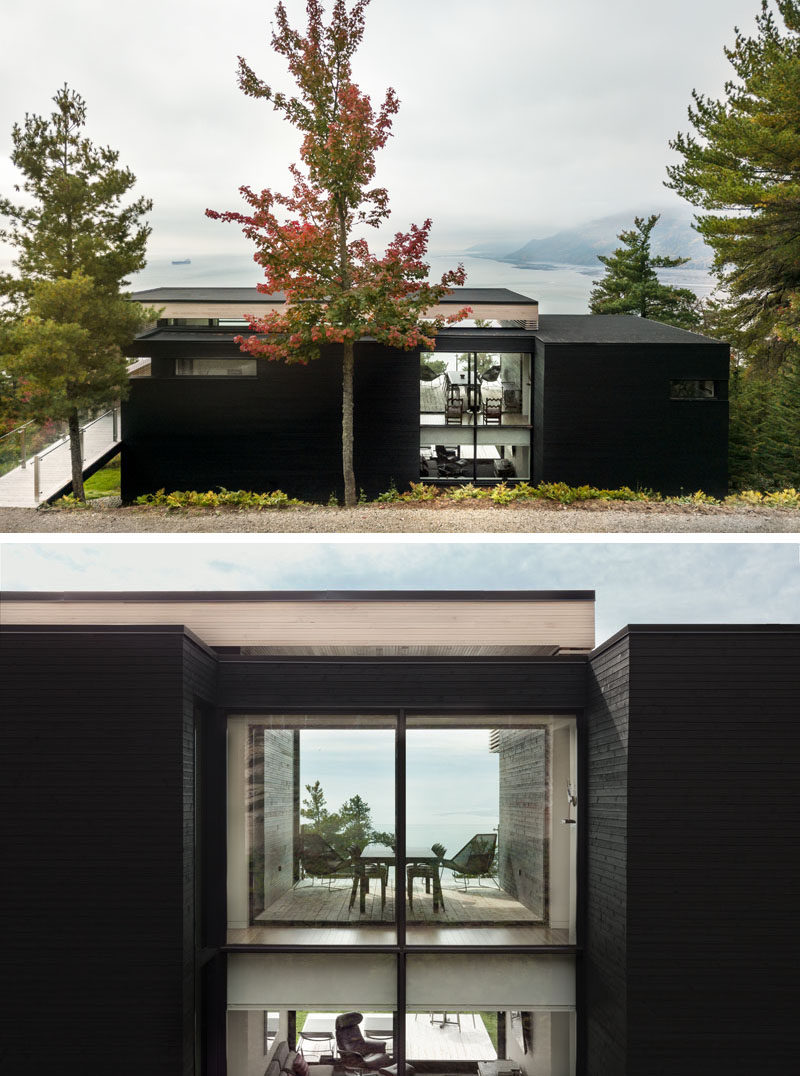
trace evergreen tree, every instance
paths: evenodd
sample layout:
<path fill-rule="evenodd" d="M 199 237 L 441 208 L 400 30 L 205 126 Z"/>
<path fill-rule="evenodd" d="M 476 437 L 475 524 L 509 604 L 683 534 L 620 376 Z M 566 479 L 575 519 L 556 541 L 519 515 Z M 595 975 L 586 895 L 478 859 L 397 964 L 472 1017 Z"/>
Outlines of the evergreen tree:
<path fill-rule="evenodd" d="M 361 849 L 372 840 L 371 811 L 369 806 L 357 793 L 343 804 L 338 813 L 341 832 L 340 840 L 344 847 L 348 849 L 354 845 Z"/>
<path fill-rule="evenodd" d="M 635 217 L 634 228 L 618 234 L 622 245 L 609 255 L 597 255 L 606 268 L 603 279 L 593 282 L 595 286 L 590 295 L 590 312 L 594 314 L 632 314 L 685 328 L 696 328 L 700 323 L 697 297 L 690 289 L 661 284 L 655 269 L 676 267 L 686 263 L 689 259 L 652 254 L 650 243 L 651 233 L 660 217 L 656 214 L 645 218 Z"/>
<path fill-rule="evenodd" d="M 777 367 L 788 351 L 780 339 L 787 325 L 800 323 L 800 313 L 790 300 L 800 287 L 800 0 L 775 0 L 783 28 L 767 0 L 762 0 L 754 38 L 737 31 L 735 45 L 725 51 L 735 75 L 725 86 L 725 96 L 717 101 L 695 92 L 688 116 L 695 133 L 679 134 L 670 145 L 683 159 L 668 169 L 669 186 L 705 213 L 697 217 L 697 229 L 714 252 L 714 271 L 730 295 L 730 318 L 737 335 L 735 343 L 747 353 L 751 362 L 767 373 Z"/>
<path fill-rule="evenodd" d="M 14 125 L 12 161 L 25 177 L 20 188 L 27 195 L 23 203 L 0 197 L 0 214 L 9 222 L 0 229 L 0 237 L 17 249 L 16 274 L 0 274 L 0 297 L 5 298 L 3 346 L 18 394 L 15 405 L 21 417 L 66 417 L 70 429 L 73 493 L 84 499 L 79 441 L 80 413 L 112 405 L 126 389 L 125 364 L 121 349 L 154 312 L 134 313 L 119 295 L 127 275 L 144 267 L 146 241 L 151 229 L 141 220 L 153 204 L 143 197 L 124 205 L 124 200 L 136 180 L 130 169 L 118 167 L 118 153 L 107 147 L 96 147 L 82 134 L 87 110 L 81 97 L 65 85 L 53 98 L 56 108 L 50 117 L 26 115 L 23 126 Z"/>
<path fill-rule="evenodd" d="M 70 278 L 34 281 L 27 303 L 27 313 L 5 332 L 0 360 L 6 378 L 11 382 L 16 411 L 24 417 L 38 421 L 63 420 L 67 422 L 70 438 L 73 490 L 78 499 L 84 499 L 80 437 L 80 416 L 100 409 L 124 397 L 128 390 L 127 362 L 121 347 L 146 325 L 150 313 L 98 286 L 90 277 L 76 271 Z"/>

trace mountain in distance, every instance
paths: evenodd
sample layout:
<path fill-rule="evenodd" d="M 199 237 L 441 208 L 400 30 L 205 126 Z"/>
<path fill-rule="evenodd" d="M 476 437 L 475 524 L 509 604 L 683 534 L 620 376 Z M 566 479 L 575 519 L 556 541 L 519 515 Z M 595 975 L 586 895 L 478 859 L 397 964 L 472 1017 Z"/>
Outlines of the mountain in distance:
<path fill-rule="evenodd" d="M 470 248 L 468 253 L 514 264 L 522 267 L 544 263 L 582 266 L 603 269 L 596 256 L 609 254 L 619 246 L 618 233 L 634 228 L 634 216 L 648 214 L 631 212 L 618 214 L 590 221 L 579 226 L 562 230 L 543 238 L 533 239 L 517 249 L 501 253 L 498 243 L 480 243 Z M 653 231 L 651 246 L 654 254 L 691 258 L 685 268 L 706 269 L 711 265 L 712 252 L 691 225 L 692 217 L 665 209 Z"/>

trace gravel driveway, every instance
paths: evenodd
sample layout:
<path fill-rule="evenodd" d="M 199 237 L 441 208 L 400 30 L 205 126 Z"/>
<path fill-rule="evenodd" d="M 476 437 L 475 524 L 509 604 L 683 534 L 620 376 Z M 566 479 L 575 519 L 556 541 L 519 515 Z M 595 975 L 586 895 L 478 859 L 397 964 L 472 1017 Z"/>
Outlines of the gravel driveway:
<path fill-rule="evenodd" d="M 95 502 L 86 510 L 0 509 L 0 532 L 174 533 L 209 532 L 278 533 L 422 533 L 560 533 L 583 532 L 679 533 L 698 532 L 761 533 L 800 533 L 800 510 L 747 507 L 695 506 L 631 503 L 588 502 L 567 507 L 537 502 L 500 507 L 468 504 L 457 507 L 424 504 L 367 505 L 350 510 L 320 506 L 277 510 L 250 511 L 194 509 L 180 510 L 113 507 Z"/>

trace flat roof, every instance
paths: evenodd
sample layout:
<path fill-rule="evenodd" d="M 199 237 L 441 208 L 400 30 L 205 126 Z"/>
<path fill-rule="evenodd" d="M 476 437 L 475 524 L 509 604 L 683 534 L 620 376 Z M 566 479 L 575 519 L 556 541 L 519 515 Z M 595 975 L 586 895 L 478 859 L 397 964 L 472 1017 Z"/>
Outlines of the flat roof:
<path fill-rule="evenodd" d="M 87 591 L 60 592 L 22 591 L 3 592 L 1 601 L 81 602 L 257 602 L 314 601 L 339 602 L 434 601 L 438 602 L 515 601 L 595 601 L 595 590 L 498 590 L 486 591 L 464 590 L 429 590 L 267 591 L 121 591 Z"/>
<path fill-rule="evenodd" d="M 53 630 L 63 627 L 83 627 L 87 632 L 113 626 L 154 626 L 183 624 L 209 647 L 262 647 L 265 654 L 315 654 L 321 656 L 384 654 L 432 656 L 460 654 L 466 657 L 484 654 L 542 656 L 563 652 L 586 652 L 594 646 L 594 591 L 398 591 L 120 592 L 11 592 L 0 600 L 4 630 L 26 625 Z"/>
<path fill-rule="evenodd" d="M 722 342 L 700 334 L 634 315 L 572 314 L 568 315 L 540 314 L 537 328 L 533 334 L 544 342 L 619 344 L 647 342 L 718 344 Z"/>
<path fill-rule="evenodd" d="M 129 297 L 134 301 L 145 303 L 166 303 L 170 302 L 191 303 L 258 303 L 273 304 L 286 301 L 283 292 L 269 293 L 260 292 L 256 287 L 160 287 L 135 292 Z M 536 300 L 505 288 L 454 288 L 438 302 L 456 305 L 506 304 L 537 306 Z"/>

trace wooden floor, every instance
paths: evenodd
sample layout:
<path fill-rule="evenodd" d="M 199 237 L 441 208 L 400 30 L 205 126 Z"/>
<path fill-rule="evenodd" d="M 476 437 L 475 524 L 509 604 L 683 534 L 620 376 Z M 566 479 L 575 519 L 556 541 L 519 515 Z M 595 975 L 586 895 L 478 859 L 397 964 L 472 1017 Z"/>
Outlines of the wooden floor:
<path fill-rule="evenodd" d="M 335 883 L 331 886 L 303 882 L 270 906 L 250 928 L 228 929 L 227 944 L 258 945 L 323 945 L 396 944 L 394 889 L 388 885 L 386 905 L 381 909 L 380 886 L 373 882 L 367 895 L 365 914 L 360 914 L 358 899 L 350 910 L 350 884 Z M 434 913 L 432 896 L 425 893 L 423 883 L 418 883 L 413 909 L 407 908 L 407 943 L 414 945 L 570 945 L 569 932 L 565 929 L 548 927 L 532 912 L 505 892 L 494 887 L 443 888 L 445 907 Z"/>
<path fill-rule="evenodd" d="M 397 940 L 394 926 L 375 924 L 353 925 L 340 924 L 331 926 L 291 926 L 259 925 L 246 928 L 228 928 L 227 945 L 284 945 L 301 947 L 305 945 L 395 945 Z M 412 924 L 407 928 L 406 939 L 408 945 L 547 946 L 563 946 L 571 944 L 567 928 L 552 928 L 541 926 L 430 926 Z"/>
<path fill-rule="evenodd" d="M 304 881 L 283 895 L 258 916 L 257 922 L 305 924 L 314 925 L 380 923 L 393 923 L 395 916 L 395 893 L 391 883 L 387 886 L 385 906 L 381 901 L 380 884 L 372 879 L 366 898 L 365 912 L 361 913 L 358 896 L 350 909 L 351 883 L 334 883 L 329 890 L 326 883 Z M 407 923 L 412 924 L 450 924 L 454 925 L 541 924 L 542 918 L 502 890 L 489 883 L 471 886 L 467 889 L 451 887 L 443 888 L 444 905 L 434 912 L 432 895 L 425 892 L 424 884 L 420 880 L 415 885 L 413 906 L 407 906 Z"/>

